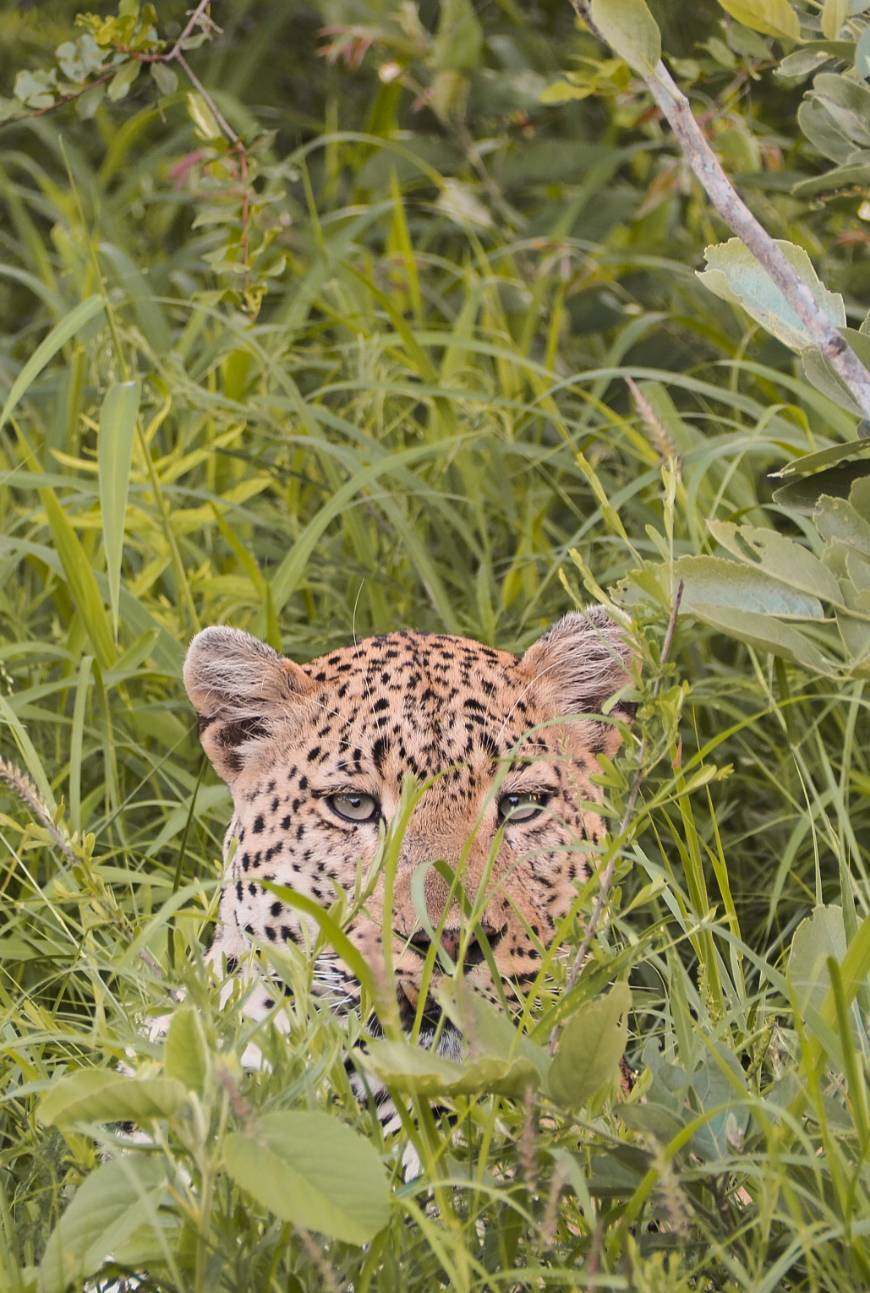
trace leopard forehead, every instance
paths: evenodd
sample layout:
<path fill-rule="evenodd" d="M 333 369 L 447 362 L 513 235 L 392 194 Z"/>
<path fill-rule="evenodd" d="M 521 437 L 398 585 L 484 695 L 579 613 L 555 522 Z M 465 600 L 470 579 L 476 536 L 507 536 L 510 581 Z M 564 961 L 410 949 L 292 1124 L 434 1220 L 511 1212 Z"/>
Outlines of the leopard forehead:
<path fill-rule="evenodd" d="M 461 637 L 403 631 L 372 638 L 314 661 L 304 669 L 314 686 L 311 719 L 305 729 L 312 733 L 312 744 L 306 752 L 309 762 L 335 771 L 396 773 L 400 767 L 419 777 L 466 767 L 470 770 L 506 755 L 534 721 L 528 678 L 521 674 L 516 657 Z"/>

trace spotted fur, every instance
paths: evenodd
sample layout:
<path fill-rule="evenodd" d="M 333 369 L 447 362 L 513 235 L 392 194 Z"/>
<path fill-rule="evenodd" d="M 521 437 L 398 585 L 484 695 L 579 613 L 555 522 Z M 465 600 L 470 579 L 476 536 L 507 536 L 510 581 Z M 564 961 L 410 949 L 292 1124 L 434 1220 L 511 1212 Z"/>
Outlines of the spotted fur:
<path fill-rule="evenodd" d="M 264 881 L 286 885 L 327 907 L 341 890 L 352 896 L 376 863 L 385 825 L 394 817 L 408 773 L 426 786 L 402 839 L 390 920 L 384 909 L 384 877 L 379 875 L 345 931 L 378 976 L 384 973 L 384 938 L 389 938 L 404 1019 L 414 1018 L 431 931 L 442 931 L 435 981 L 464 949 L 466 978 L 480 991 L 491 994 L 490 952 L 503 984 L 518 991 L 538 972 L 540 959 L 588 873 L 590 851 L 603 837 L 597 756 L 615 754 L 630 707 L 618 701 L 605 720 L 600 711 L 629 681 L 630 652 L 624 636 L 600 607 L 562 618 L 520 658 L 461 637 L 400 631 L 360 642 L 300 666 L 243 632 L 227 627 L 208 628 L 193 639 L 185 666 L 185 683 L 199 718 L 202 743 L 212 763 L 231 788 L 235 809 L 227 836 L 227 868 L 212 959 L 233 965 L 253 947 L 302 941 L 305 917 L 264 887 Z M 342 1010 L 359 1002 L 360 984 L 339 956 L 329 950 L 319 954 L 314 983 Z M 331 796 L 350 793 L 372 796 L 381 808 L 375 821 L 350 823 L 333 811 Z M 509 793 L 545 798 L 541 813 L 526 822 L 499 821 L 498 803 Z M 433 863 L 446 861 L 477 915 L 485 937 L 470 938 L 459 895 Z M 273 987 L 265 980 L 250 1009 L 259 1014 L 273 1005 Z M 440 1049 L 458 1051 L 457 1037 L 447 1030 Z"/>

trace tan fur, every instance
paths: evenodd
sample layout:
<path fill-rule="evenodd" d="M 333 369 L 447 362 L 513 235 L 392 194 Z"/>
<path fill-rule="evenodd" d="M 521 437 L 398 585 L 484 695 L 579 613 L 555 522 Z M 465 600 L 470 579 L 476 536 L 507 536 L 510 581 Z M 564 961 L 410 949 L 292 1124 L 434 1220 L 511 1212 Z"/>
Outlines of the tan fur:
<path fill-rule="evenodd" d="M 598 752 L 614 753 L 620 739 L 619 723 L 593 717 L 628 680 L 629 647 L 601 608 L 564 617 L 520 659 L 463 638 L 402 632 L 367 640 L 300 666 L 234 629 L 210 628 L 193 641 L 184 670 L 188 692 L 200 715 L 203 746 L 233 792 L 235 811 L 228 838 L 238 840 L 227 873 L 214 956 L 237 957 L 253 944 L 299 940 L 300 915 L 262 887 L 264 879 L 284 884 L 328 907 L 341 888 L 350 895 L 376 860 L 384 824 L 344 822 L 328 805 L 324 795 L 352 790 L 375 796 L 387 823 L 394 817 L 407 774 L 430 783 L 413 813 L 400 850 L 391 922 L 384 910 L 383 875 L 347 928 L 348 935 L 378 972 L 383 966 L 383 932 L 392 928 L 393 958 L 401 993 L 412 1005 L 417 999 L 423 955 L 407 941 L 443 924 L 445 949 L 457 953 L 455 932 L 468 925 L 445 880 L 431 864 L 442 860 L 459 873 L 464 893 L 478 915 L 505 983 L 532 976 L 560 918 L 568 911 L 587 872 L 589 851 L 603 835 L 602 817 L 588 805 L 601 801 L 594 779 Z M 549 792 L 545 811 L 527 823 L 506 824 L 496 857 L 498 799 L 506 793 Z M 326 953 L 324 977 L 345 1004 L 358 1000 L 358 983 L 336 956 Z M 491 990 L 489 967 L 481 958 L 466 971 L 479 990 Z M 415 875 L 419 875 L 426 912 L 414 904 Z"/>

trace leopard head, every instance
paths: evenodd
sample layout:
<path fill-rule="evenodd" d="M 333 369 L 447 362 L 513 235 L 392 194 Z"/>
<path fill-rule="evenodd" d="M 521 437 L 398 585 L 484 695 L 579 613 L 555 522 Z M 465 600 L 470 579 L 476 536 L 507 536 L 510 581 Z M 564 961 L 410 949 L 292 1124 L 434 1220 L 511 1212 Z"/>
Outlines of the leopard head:
<path fill-rule="evenodd" d="M 235 807 L 215 951 L 235 958 L 252 945 L 303 942 L 307 918 L 263 885 L 268 882 L 290 887 L 323 907 L 332 905 L 339 891 L 356 900 L 345 932 L 376 974 L 383 975 L 389 947 L 404 1019 L 412 1020 L 419 1005 L 427 1028 L 435 1025 L 431 997 L 419 1004 L 423 968 L 433 984 L 459 964 L 474 989 L 493 996 L 493 971 L 515 993 L 538 973 L 541 957 L 574 904 L 603 831 L 599 756 L 614 756 L 632 708 L 618 696 L 630 681 L 631 651 L 625 636 L 601 607 L 564 616 L 519 657 L 461 637 L 401 631 L 361 641 L 302 665 L 243 632 L 227 627 L 206 628 L 192 642 L 183 671 L 206 753 L 231 790 Z M 421 788 L 400 840 L 388 912 L 384 868 L 377 869 L 384 836 L 397 816 L 408 776 Z M 315 978 L 344 1009 L 359 1000 L 359 981 L 336 952 L 321 952 Z"/>

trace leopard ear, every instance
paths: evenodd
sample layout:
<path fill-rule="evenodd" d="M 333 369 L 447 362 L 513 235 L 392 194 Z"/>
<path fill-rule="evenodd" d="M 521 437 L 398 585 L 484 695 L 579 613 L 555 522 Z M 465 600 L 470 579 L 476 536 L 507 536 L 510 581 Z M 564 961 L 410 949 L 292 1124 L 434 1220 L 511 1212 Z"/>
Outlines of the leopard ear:
<path fill-rule="evenodd" d="M 570 612 L 560 619 L 526 651 L 521 664 L 537 694 L 554 714 L 561 716 L 590 714 L 595 731 L 592 735 L 595 752 L 616 753 L 622 739 L 618 724 L 611 721 L 595 721 L 613 696 L 631 683 L 631 666 L 635 656 L 628 638 L 602 605 L 593 605 L 580 612 Z M 627 701 L 618 703 L 609 710 L 607 718 L 627 721 L 633 717 L 636 706 Z"/>
<path fill-rule="evenodd" d="M 244 768 L 246 760 L 263 738 L 269 736 L 311 684 L 305 672 L 291 660 L 281 657 L 269 646 L 245 632 L 228 627 L 209 627 L 195 636 L 188 650 L 183 673 L 187 693 L 198 715 L 202 745 L 219 775 L 230 784 Z"/>

